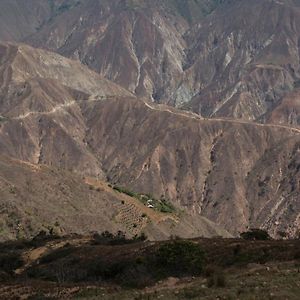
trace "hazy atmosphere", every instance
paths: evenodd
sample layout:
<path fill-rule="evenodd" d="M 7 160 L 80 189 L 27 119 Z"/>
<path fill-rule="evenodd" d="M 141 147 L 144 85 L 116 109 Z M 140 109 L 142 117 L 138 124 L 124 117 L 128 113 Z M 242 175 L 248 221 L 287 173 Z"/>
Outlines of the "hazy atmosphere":
<path fill-rule="evenodd" d="M 0 299 L 264 299 L 300 299 L 300 1 L 294 0 L 0 0 Z"/>

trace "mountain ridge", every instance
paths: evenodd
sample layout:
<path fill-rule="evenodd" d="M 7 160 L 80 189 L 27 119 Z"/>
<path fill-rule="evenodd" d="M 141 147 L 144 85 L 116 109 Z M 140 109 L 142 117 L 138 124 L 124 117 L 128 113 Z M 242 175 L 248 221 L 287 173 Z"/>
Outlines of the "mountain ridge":
<path fill-rule="evenodd" d="M 123 86 L 139 97 L 145 97 L 154 102 L 163 103 L 192 110 L 206 117 L 226 117 L 265 122 L 271 121 L 266 116 L 279 106 L 283 99 L 296 88 L 299 77 L 299 53 L 297 39 L 299 28 L 299 6 L 293 1 L 227 1 L 214 2 L 215 1 L 187 1 L 178 8 L 178 1 L 164 1 L 161 6 L 151 1 L 115 2 L 88 1 L 54 18 L 51 23 L 24 41 L 35 46 L 42 47 L 79 60 L 107 78 Z M 181 6 L 191 12 L 198 12 L 207 6 L 212 8 L 208 13 L 189 22 L 180 10 Z M 291 102 L 282 114 L 281 123 L 298 122 L 287 110 L 293 110 L 293 106 Z M 275 34 L 280 29 L 281 35 Z M 229 14 L 234 17 L 228 19 Z"/>
<path fill-rule="evenodd" d="M 47 12 L 42 19 L 47 21 L 25 41 L 51 50 L 46 50 L 15 42 L 0 42 L 0 154 L 37 165 L 45 165 L 113 184 L 140 194 L 150 194 L 159 199 L 166 199 L 195 219 L 206 218 L 235 236 L 251 227 L 260 227 L 267 230 L 275 238 L 283 232 L 290 238 L 298 235 L 299 159 L 298 74 L 298 52 L 297 40 L 299 7 L 295 1 L 276 2 L 272 1 L 227 1 L 211 8 L 209 13 L 190 20 L 175 8 L 178 2 L 167 1 L 159 8 L 156 2 L 88 1 L 80 4 L 75 1 L 57 0 L 52 8 L 40 2 Z M 189 1 L 191 9 L 196 2 L 200 5 L 213 5 L 210 1 Z M 275 28 L 284 28 L 280 35 L 273 35 Z M 238 14 L 237 18 L 228 19 L 229 14 Z M 272 16 L 269 21 L 261 15 Z M 61 12 L 52 14 L 57 8 Z"/>

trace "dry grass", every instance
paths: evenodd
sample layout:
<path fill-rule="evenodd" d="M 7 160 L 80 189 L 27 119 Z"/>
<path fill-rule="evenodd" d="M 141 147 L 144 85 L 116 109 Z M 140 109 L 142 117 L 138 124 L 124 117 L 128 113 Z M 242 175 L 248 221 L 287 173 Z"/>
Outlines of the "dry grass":
<path fill-rule="evenodd" d="M 166 277 L 156 271 L 162 268 L 150 269 L 146 262 L 154 257 L 159 249 L 168 242 L 141 242 L 130 244 L 113 246 L 107 245 L 93 245 L 91 238 L 78 236 L 60 239 L 56 241 L 49 241 L 37 246 L 30 246 L 27 241 L 23 248 L 20 242 L 1 245 L 0 252 L 6 253 L 10 248 L 10 252 L 29 257 L 30 264 L 24 260 L 22 272 L 14 276 L 7 274 L 2 277 L 4 271 L 0 271 L 0 278 L 3 282 L 0 286 L 0 299 L 12 299 L 18 295 L 37 296 L 29 299 L 58 299 L 159 299 L 222 299 L 299 299 L 300 291 L 300 263 L 299 259 L 300 247 L 300 240 L 280 241 L 247 241 L 236 239 L 196 239 L 191 242 L 205 253 L 204 269 L 200 276 L 192 277 L 188 274 L 166 273 Z M 140 285 L 139 289 L 127 287 L 132 284 Z M 126 284 L 126 289 L 121 287 Z"/>

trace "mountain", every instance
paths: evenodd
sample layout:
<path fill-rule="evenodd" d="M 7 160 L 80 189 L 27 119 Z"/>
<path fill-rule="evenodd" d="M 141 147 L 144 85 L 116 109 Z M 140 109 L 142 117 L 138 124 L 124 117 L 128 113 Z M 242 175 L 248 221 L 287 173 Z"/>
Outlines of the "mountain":
<path fill-rule="evenodd" d="M 88 131 L 87 140 L 91 150 L 98 159 L 102 159 L 102 166 L 110 181 L 146 193 L 152 193 L 158 197 L 163 196 L 184 207 L 192 213 L 200 214 L 221 225 L 231 233 L 236 234 L 250 227 L 263 227 L 275 235 L 281 230 L 293 235 L 297 232 L 299 207 L 297 203 L 299 196 L 299 145 L 299 129 L 278 125 L 263 125 L 224 119 L 201 119 L 195 115 L 186 113 L 164 106 L 156 106 L 143 103 L 139 100 L 113 99 L 111 101 L 94 103 L 94 105 L 86 110 Z"/>
<path fill-rule="evenodd" d="M 198 20 L 203 18 L 215 8 L 220 1 L 179 1 L 175 0 L 153 1 L 146 0 L 136 1 L 112 1 L 88 0 L 73 6 L 65 5 L 68 7 L 60 14 L 56 15 L 36 33 L 24 40 L 36 47 L 42 47 L 59 53 L 65 56 L 78 59 L 92 69 L 126 88 L 140 97 L 149 97 L 152 101 L 175 104 L 182 95 L 177 90 L 182 79 L 188 46 L 184 36 L 192 24 Z"/>
<path fill-rule="evenodd" d="M 283 106 L 293 110 L 293 104 L 286 105 L 283 99 L 299 88 L 299 44 L 298 39 L 300 27 L 299 19 L 300 11 L 299 3 L 291 1 L 255 1 L 235 1 L 231 5 L 225 6 L 208 17 L 199 30 L 195 28 L 189 38 L 194 44 L 189 50 L 189 65 L 187 73 L 191 77 L 196 79 L 198 93 L 187 106 L 203 115 L 212 117 L 219 116 L 266 121 L 264 116 Z M 288 123 L 292 115 L 286 111 L 283 115 L 284 122 Z M 196 77 L 194 76 L 200 69 L 205 70 Z"/>
<path fill-rule="evenodd" d="M 64 233 L 79 232 L 87 234 L 90 230 L 113 231 L 121 230 L 130 235 L 137 234 L 143 231 L 152 239 L 168 238 L 171 234 L 191 237 L 201 235 L 209 236 L 229 234 L 205 218 L 182 214 L 175 216 L 156 214 L 135 199 L 119 195 L 98 179 L 107 177 L 102 169 L 102 163 L 91 151 L 86 137 L 88 130 L 84 113 L 85 109 L 95 103 L 114 99 L 133 98 L 132 94 L 113 83 L 108 81 L 79 63 L 46 51 L 32 48 L 28 46 L 9 43 L 0 43 L 1 98 L 0 151 L 7 156 L 2 158 L 0 171 L 2 191 L 1 199 L 2 213 L 2 239 L 12 238 L 20 236 L 29 237 L 36 234 L 38 230 L 54 227 L 53 214 L 57 217 L 57 222 L 61 225 L 54 228 Z M 71 174 L 70 171 L 94 176 L 95 180 L 91 179 L 84 183 L 79 175 Z M 140 216 L 144 214 L 150 217 L 145 219 Z M 53 166 L 54 170 L 45 166 Z M 88 186 L 94 187 L 91 191 Z"/>
<path fill-rule="evenodd" d="M 300 212 L 300 0 L 0 0 L 0 294 L 3 299 L 80 298 L 103 297 L 108 299 L 157 298 L 226 298 L 251 296 L 260 298 L 279 297 L 298 299 L 299 291 L 287 281 L 300 271 L 295 261 L 299 258 Z"/>
<path fill-rule="evenodd" d="M 36 47 L 42 47 L 80 61 L 105 77 L 121 85 L 139 97 L 145 97 L 154 102 L 163 103 L 191 110 L 206 117 L 227 117 L 264 122 L 274 121 L 298 126 L 297 105 L 283 100 L 292 93 L 297 92 L 299 85 L 299 19 L 300 9 L 298 1 L 248 0 L 234 0 L 214 1 L 210 0 L 118 1 L 90 0 L 86 1 L 64 0 L 54 2 L 40 26 L 29 34 L 15 33 L 11 36 L 22 36 L 17 41 L 25 41 Z M 276 118 L 269 118 L 273 111 L 280 112 L 280 121 Z M 31 0 L 25 5 L 30 7 Z"/>
<path fill-rule="evenodd" d="M 159 201 L 170 201 L 178 210 L 182 210 L 193 220 L 184 228 L 194 227 L 210 236 L 218 231 L 204 230 L 204 217 L 212 222 L 210 229 L 219 226 L 234 236 L 252 226 L 266 229 L 275 237 L 284 232 L 289 236 L 296 236 L 299 228 L 297 199 L 299 199 L 299 97 L 299 17 L 300 7 L 298 1 L 244 0 L 227 0 L 223 1 L 203 0 L 124 1 L 92 0 L 83 1 L 71 0 L 11 1 L 0 1 L 0 8 L 7 13 L 0 16 L 0 24 L 7 24 L 0 29 L 0 39 L 10 41 L 0 42 L 0 155 L 35 165 L 43 165 L 78 176 L 88 177 L 115 185 L 132 193 L 149 194 Z M 16 18 L 21 19 L 17 26 L 13 25 Z M 164 237 L 172 232 L 166 229 Z M 185 228 L 188 235 L 193 233 Z"/>
<path fill-rule="evenodd" d="M 0 44 L 1 62 L 0 72 L 1 76 L 1 84 L 0 93 L 1 97 L 0 108 L 2 119 L 0 149 L 8 155 L 36 163 L 44 163 L 58 165 L 67 169 L 79 170 L 84 168 L 86 172 L 99 176 L 102 174 L 100 163 L 86 149 L 86 142 L 84 138 L 86 130 L 80 108 L 80 103 L 97 101 L 111 97 L 120 96 L 132 96 L 126 90 L 107 80 L 75 61 L 69 60 L 56 54 L 32 48 L 25 45 L 5 44 Z"/>
<path fill-rule="evenodd" d="M 51 13 L 50 5 L 48 5 L 48 1 L 44 0 L 33 0 L 29 1 L 11 0 L 2 0 L 0 6 L 1 4 L 0 30 L 0 40 L 13 41 L 21 40 L 37 31 L 40 26 L 46 21 L 44 20 L 50 19 Z"/>
<path fill-rule="evenodd" d="M 105 231 L 114 232 L 120 230 L 130 236 L 138 235 L 144 232 L 150 240 L 168 239 L 172 235 L 191 237 L 204 236 L 231 236 L 227 232 L 212 222 L 203 217 L 195 217 L 185 214 L 168 214 L 155 211 L 145 206 L 136 199 L 120 193 L 112 189 L 104 182 L 90 178 L 76 175 L 67 171 L 51 168 L 45 165 L 38 165 L 0 156 L 0 203 L 1 207 L 0 240 L 29 238 L 36 235 L 42 230 L 62 235 L 73 233 L 86 234 L 97 231 L 101 232 Z"/>
<path fill-rule="evenodd" d="M 137 98 L 127 91 L 76 62 L 53 53 L 23 45 L 1 43 L 1 50 L 1 111 L 0 150 L 2 154 L 35 164 L 42 164 L 103 180 L 141 194 L 151 194 L 157 199 L 166 199 L 195 218 L 205 217 L 235 235 L 251 226 L 262 227 L 269 230 L 275 236 L 283 231 L 292 236 L 296 234 L 298 226 L 299 170 L 299 129 L 282 125 L 265 125 L 236 120 L 219 119 L 204 119 L 195 114 L 178 110 L 165 105 L 150 104 L 143 99 Z"/>

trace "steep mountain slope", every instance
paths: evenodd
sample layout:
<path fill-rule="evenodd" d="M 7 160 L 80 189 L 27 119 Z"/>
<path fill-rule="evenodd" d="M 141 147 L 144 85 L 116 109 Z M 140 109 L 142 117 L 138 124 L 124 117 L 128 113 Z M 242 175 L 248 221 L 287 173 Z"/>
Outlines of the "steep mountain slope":
<path fill-rule="evenodd" d="M 0 7 L 1 14 L 0 17 L 0 40 L 7 41 L 21 41 L 25 38 L 39 31 L 44 26 L 52 20 L 67 10 L 79 4 L 79 0 L 31 0 L 27 1 L 19 0 L 1 0 Z"/>
<path fill-rule="evenodd" d="M 243 230 L 250 226 L 262 226 L 272 232 L 285 231 L 295 234 L 298 228 L 299 206 L 296 201 L 299 197 L 299 178 L 300 174 L 299 163 L 299 130 L 277 125 L 261 125 L 225 120 L 202 120 L 193 115 L 185 114 L 165 107 L 149 106 L 138 100 L 116 100 L 94 103 L 84 112 L 89 130 L 87 137 L 88 144 L 98 159 L 102 158 L 102 166 L 110 181 L 144 192 L 149 192 L 158 197 L 162 195 L 194 213 L 203 215 L 223 226 L 233 234 Z"/>
<path fill-rule="evenodd" d="M 47 4 L 48 1 L 44 0 L 21 1 L 15 0 L 2 0 L 0 6 L 1 10 L 0 25 L 0 40 L 19 41 L 29 35 L 37 31 L 46 18 L 50 18 L 50 8 Z"/>
<path fill-rule="evenodd" d="M 92 175 L 102 176 L 101 165 L 86 148 L 85 133 L 86 128 L 80 109 L 80 103 L 84 101 L 99 101 L 108 97 L 123 96 L 130 96 L 131 94 L 122 88 L 93 72 L 79 63 L 62 57 L 56 54 L 32 48 L 24 45 L 0 44 L 0 75 L 0 96 L 1 134 L 0 147 L 6 154 L 36 163 L 47 163 L 74 170 L 84 170 Z"/>
<path fill-rule="evenodd" d="M 257 119 L 273 109 L 280 104 L 283 97 L 298 87 L 299 79 L 299 44 L 298 40 L 300 29 L 300 11 L 298 6 L 290 1 L 258 1 L 236 1 L 231 5 L 225 6 L 208 17 L 200 30 L 196 27 L 189 37 L 195 43 L 189 50 L 189 56 L 190 66 L 187 72 L 187 86 L 190 82 L 189 78 L 195 78 L 196 89 L 201 92 L 194 97 L 190 105 L 193 110 L 208 116 L 227 116 L 252 120 Z M 205 72 L 198 73 L 199 68 L 204 68 Z M 229 20 L 228 15 L 234 16 Z M 194 74 L 200 74 L 196 78 Z"/>
<path fill-rule="evenodd" d="M 222 116 L 253 120 L 269 121 L 265 116 L 282 104 L 282 99 L 298 87 L 300 78 L 299 71 L 299 47 L 298 38 L 300 29 L 300 8 L 297 1 L 245 0 L 226 1 L 141 1 L 86 1 L 58 16 L 27 40 L 35 46 L 44 47 L 58 52 L 66 56 L 79 59 L 93 69 L 140 96 L 144 96 L 156 102 L 165 103 L 190 109 L 205 116 L 215 117 Z M 284 117 L 289 121 L 291 115 Z"/>
<path fill-rule="evenodd" d="M 16 0 L 12 1 L 4 1 L 0 2 L 0 10 L 9 12 L 0 17 L 0 24 L 4 24 L 0 32 L 0 38 L 27 42 L 35 46 L 49 49 L 71 58 L 78 59 L 92 69 L 124 87 L 140 97 L 146 97 L 152 101 L 190 109 L 206 117 L 216 117 L 221 116 L 265 122 L 276 121 L 298 125 L 297 103 L 284 101 L 285 97 L 292 99 L 294 91 L 300 86 L 299 57 L 300 7 L 298 1 L 288 0 L 281 1 L 265 0 L 243 1 L 231 0 L 155 0 L 131 0 L 121 1 L 93 0 L 81 1 L 77 0 L 27 1 Z M 270 118 L 274 110 L 277 118 Z M 17 17 L 20 21 L 11 23 Z M 34 18 L 29 17 L 35 12 Z"/>
<path fill-rule="evenodd" d="M 217 5 L 223 1 L 202 0 L 198 1 L 193 0 L 181 1 L 174 0 L 152 1 L 147 0 L 131 1 L 113 1 L 87 0 L 59 15 L 33 35 L 25 40 L 33 45 L 56 51 L 66 56 L 78 59 L 96 71 L 140 96 L 149 98 L 153 101 L 174 104 L 183 101 L 187 96 L 191 97 L 190 92 L 180 90 L 176 92 L 181 81 L 186 61 L 186 50 L 188 46 L 184 38 L 185 33 L 193 23 L 202 19 L 208 14 L 215 9 Z"/>
<path fill-rule="evenodd" d="M 184 59 L 185 42 L 182 36 L 188 27 L 187 21 L 179 15 L 174 16 L 171 12 L 163 9 L 165 5 L 161 5 L 160 1 L 102 1 L 89 0 L 82 3 L 74 9 L 67 11 L 26 41 L 35 46 L 48 48 L 66 56 L 78 59 L 96 71 L 140 96 L 146 96 L 151 99 L 164 98 L 169 98 L 175 88 L 182 72 L 182 63 Z M 165 82 L 168 82 L 168 87 L 165 87 Z"/>
<path fill-rule="evenodd" d="M 129 92 L 103 78 L 79 64 L 55 54 L 21 45 L 2 44 L 1 49 L 1 89 L 2 93 L 1 102 L 0 153 L 36 164 L 46 164 L 94 177 L 103 178 L 113 183 L 138 192 L 153 194 L 158 200 L 162 197 L 169 200 L 195 217 L 204 216 L 234 234 L 244 230 L 249 226 L 262 226 L 276 235 L 280 231 L 286 231 L 293 236 L 297 232 L 299 208 L 296 201 L 299 197 L 299 136 L 300 130 L 282 125 L 264 125 L 224 119 L 202 119 L 196 114 L 177 110 L 167 106 L 150 104 L 132 96 Z"/>
<path fill-rule="evenodd" d="M 296 127 L 300 125 L 300 92 L 299 87 L 292 92 L 282 98 L 276 107 L 271 111 L 270 111 L 263 116 L 262 119 L 270 123 L 289 124 Z"/>
<path fill-rule="evenodd" d="M 2 0 L 0 4 L 1 11 L 3 12 L 0 16 L 0 40 L 9 41 L 20 41 L 42 30 L 53 23 L 61 21 L 60 15 L 68 16 L 74 13 L 78 13 L 78 5 L 82 11 L 87 10 L 95 17 L 94 15 L 97 11 L 90 10 L 90 7 L 99 8 L 101 13 L 97 19 L 108 18 L 107 12 L 126 11 L 136 11 L 142 9 L 155 9 L 166 12 L 175 16 L 181 17 L 191 24 L 201 20 L 213 11 L 220 4 L 230 0 L 138 0 L 115 0 L 111 1 L 105 0 L 89 0 L 85 1 L 75 0 L 30 0 L 26 1 L 20 0 Z"/>
<path fill-rule="evenodd" d="M 205 218 L 193 217 L 183 214 L 165 214 L 151 210 L 135 199 L 119 193 L 108 187 L 106 183 L 98 181 L 92 181 L 62 170 L 52 169 L 44 165 L 36 165 L 0 156 L 0 204 L 1 208 L 0 235 L 0 240 L 20 238 L 30 238 L 42 230 L 51 230 L 55 233 L 62 234 L 75 233 L 87 234 L 93 231 L 104 232 L 102 231 L 116 232 L 120 230 L 131 236 L 143 232 L 152 240 L 166 239 L 173 235 L 189 237 L 222 235 L 228 238 L 229 234 Z"/>

